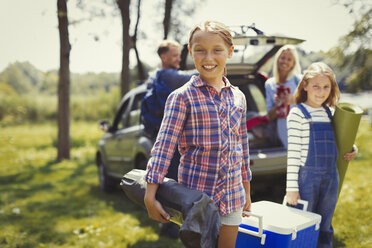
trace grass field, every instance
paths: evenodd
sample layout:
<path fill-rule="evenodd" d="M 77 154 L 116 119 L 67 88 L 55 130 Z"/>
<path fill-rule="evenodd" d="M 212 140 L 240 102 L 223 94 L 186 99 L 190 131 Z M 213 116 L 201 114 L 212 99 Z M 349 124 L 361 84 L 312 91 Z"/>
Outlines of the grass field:
<path fill-rule="evenodd" d="M 183 247 L 181 242 L 159 236 L 159 224 L 148 219 L 146 212 L 129 201 L 121 190 L 111 194 L 103 194 L 98 187 L 97 171 L 94 160 L 95 148 L 101 133 L 95 123 L 78 122 L 71 124 L 71 161 L 55 162 L 56 154 L 56 136 L 57 130 L 54 124 L 40 124 L 2 127 L 0 131 L 0 247 L 139 247 Z M 362 121 L 356 143 L 359 148 L 358 158 L 350 164 L 335 215 L 334 222 L 336 247 L 372 247 L 372 222 L 370 211 L 372 207 L 371 194 L 372 182 L 370 178 L 372 174 L 372 129 L 367 121 Z"/>

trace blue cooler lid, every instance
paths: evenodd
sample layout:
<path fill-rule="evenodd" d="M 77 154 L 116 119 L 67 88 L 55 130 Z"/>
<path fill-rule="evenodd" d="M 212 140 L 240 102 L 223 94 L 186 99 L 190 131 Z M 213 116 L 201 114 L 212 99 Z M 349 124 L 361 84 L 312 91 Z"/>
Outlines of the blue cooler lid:
<path fill-rule="evenodd" d="M 297 209 L 280 204 L 268 201 L 260 201 L 252 203 L 251 212 L 258 216 L 262 216 L 262 221 L 263 229 L 269 231 L 276 233 L 285 235 L 292 234 L 296 233 L 296 232 L 315 225 L 315 230 L 318 230 L 321 220 L 321 216 L 317 214 Z M 259 228 L 259 219 L 252 216 L 248 217 L 243 217 L 242 224 L 254 227 Z"/>

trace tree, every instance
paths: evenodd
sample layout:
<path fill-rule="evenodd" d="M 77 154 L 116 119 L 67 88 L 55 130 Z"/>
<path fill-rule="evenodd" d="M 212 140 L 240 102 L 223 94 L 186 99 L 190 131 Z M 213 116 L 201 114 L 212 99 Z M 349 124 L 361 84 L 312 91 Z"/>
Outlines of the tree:
<path fill-rule="evenodd" d="M 193 19 L 193 15 L 197 6 L 200 6 L 201 4 L 205 4 L 205 0 L 204 2 L 193 0 L 186 1 L 178 0 L 165 0 L 173 2 L 169 5 L 165 5 L 166 9 L 165 11 L 164 18 L 169 18 L 169 20 L 164 23 L 168 23 L 167 31 L 167 37 L 172 34 L 173 39 L 181 43 L 182 43 L 185 39 L 187 43 L 187 34 L 191 28 L 189 24 L 194 23 Z M 167 12 L 169 8 L 169 15 Z M 164 25 L 164 29 L 166 28 Z"/>
<path fill-rule="evenodd" d="M 116 0 L 116 2 L 119 8 L 121 16 L 122 21 L 123 49 L 122 64 L 122 68 L 120 77 L 121 95 L 122 96 L 123 96 L 128 92 L 129 88 L 130 77 L 129 70 L 129 53 L 131 46 L 131 38 L 129 34 L 130 20 L 130 0 Z"/>
<path fill-rule="evenodd" d="M 113 1 L 115 1 L 116 6 L 118 7 L 122 22 L 122 33 L 123 37 L 122 44 L 122 67 L 120 77 L 120 81 L 121 95 L 123 96 L 129 89 L 129 85 L 132 79 L 129 72 L 129 57 L 130 49 L 133 48 L 137 59 L 137 71 L 139 80 L 145 80 L 146 74 L 144 66 L 140 58 L 137 46 L 139 28 L 139 24 L 141 13 L 141 0 L 138 0 L 137 9 L 137 19 L 132 37 L 130 34 L 130 22 L 131 18 L 130 13 L 130 6 L 131 2 L 130 0 L 106 0 L 102 3 L 112 7 Z M 183 37 L 186 32 L 187 22 L 185 19 L 190 18 L 194 10 L 197 3 L 195 0 L 186 2 L 178 0 L 165 0 L 165 9 L 163 25 L 165 38 L 167 38 L 169 33 L 173 33 L 175 40 L 180 41 L 179 37 Z M 80 0 L 76 0 L 80 9 L 88 9 L 91 14 L 91 18 L 100 17 L 105 17 L 107 16 L 101 8 L 89 8 L 87 4 L 91 5 L 93 1 Z M 75 22 L 78 23 L 86 19 L 81 19 Z M 95 36 L 98 41 L 98 35 Z"/>
<path fill-rule="evenodd" d="M 69 63 L 71 46 L 69 40 L 68 23 L 67 0 L 57 0 L 57 6 L 58 24 L 60 44 L 60 63 L 58 85 L 58 130 L 57 153 L 57 160 L 59 161 L 70 158 L 70 134 L 69 130 L 70 118 L 69 102 L 70 82 L 70 74 Z"/>
<path fill-rule="evenodd" d="M 165 10 L 163 22 L 163 26 L 164 34 L 163 39 L 167 39 L 168 38 L 168 34 L 170 29 L 171 19 L 171 14 L 172 10 L 173 0 L 165 0 Z"/>
<path fill-rule="evenodd" d="M 372 33 L 372 3 L 367 1 L 353 0 L 355 1 L 347 0 L 338 0 L 337 3 L 343 5 L 349 12 L 351 14 L 355 16 L 353 31 L 340 38 L 338 46 L 330 50 L 329 54 L 336 66 L 340 68 L 340 70 L 349 70 L 351 73 L 346 78 L 347 91 L 352 92 L 356 92 L 364 90 L 372 90 L 372 70 L 370 69 L 372 64 L 372 49 L 371 45 Z"/>
<path fill-rule="evenodd" d="M 137 63 L 138 76 L 140 81 L 144 81 L 145 79 L 145 74 L 144 67 L 140 58 L 138 49 L 137 48 L 137 41 L 138 27 L 141 14 L 141 0 L 138 0 L 137 9 L 137 19 L 135 27 L 134 34 L 132 37 L 132 45 L 136 55 Z"/>

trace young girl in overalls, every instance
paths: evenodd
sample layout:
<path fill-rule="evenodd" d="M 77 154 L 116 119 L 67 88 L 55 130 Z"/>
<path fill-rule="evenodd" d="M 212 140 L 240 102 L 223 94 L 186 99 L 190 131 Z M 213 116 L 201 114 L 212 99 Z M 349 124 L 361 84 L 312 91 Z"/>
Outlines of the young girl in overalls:
<path fill-rule="evenodd" d="M 286 197 L 289 204 L 293 205 L 297 205 L 297 200 L 300 199 L 308 201 L 308 211 L 320 214 L 322 218 L 320 226 L 320 230 L 318 242 L 318 247 L 332 247 L 333 229 L 331 224 L 337 200 L 339 180 L 336 164 L 338 154 L 334 136 L 334 132 L 332 124 L 332 113 L 330 108 L 335 106 L 340 96 L 334 73 L 330 67 L 321 62 L 317 62 L 310 65 L 306 71 L 294 95 L 296 106 L 292 108 L 287 118 L 288 134 L 287 189 Z M 352 151 L 344 155 L 344 159 L 350 161 L 355 157 L 357 150 L 355 144 Z"/>
<path fill-rule="evenodd" d="M 189 82 L 171 93 L 166 102 L 163 120 L 156 141 L 152 150 L 152 156 L 148 163 L 146 176 L 147 186 L 144 201 L 150 218 L 162 222 L 168 222 L 170 217 L 155 197 L 158 186 L 162 183 L 174 151 L 178 146 L 181 156 L 178 174 L 178 182 L 191 189 L 202 191 L 210 197 L 219 210 L 222 225 L 219 231 L 218 248 L 234 248 L 239 226 L 242 219 L 243 211 L 249 211 L 251 206 L 250 189 L 251 172 L 249 168 L 249 154 L 248 137 L 246 123 L 246 100 L 244 94 L 235 86 L 231 85 L 225 76 L 226 70 L 226 62 L 233 54 L 234 48 L 231 34 L 224 24 L 213 21 L 207 21 L 193 28 L 190 33 L 188 49 L 199 75 L 193 76 Z"/>

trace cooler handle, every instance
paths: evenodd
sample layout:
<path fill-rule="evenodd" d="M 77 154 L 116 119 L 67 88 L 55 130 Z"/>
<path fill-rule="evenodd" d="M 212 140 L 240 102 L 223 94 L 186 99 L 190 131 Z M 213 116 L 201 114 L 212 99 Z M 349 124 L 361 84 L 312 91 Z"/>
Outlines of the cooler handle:
<path fill-rule="evenodd" d="M 298 199 L 298 203 L 299 203 L 303 205 L 303 209 L 301 210 L 306 211 L 307 211 L 308 205 L 308 201 L 304 200 Z M 287 199 L 285 195 L 284 197 L 282 205 L 283 203 L 283 205 L 287 205 Z"/>
<path fill-rule="evenodd" d="M 258 232 L 257 232 L 250 230 L 249 230 L 239 227 L 239 232 L 245 233 L 246 234 L 255 236 L 261 238 L 261 245 L 263 245 L 265 244 L 266 234 L 263 234 L 263 216 L 255 214 L 251 212 L 246 211 L 242 211 L 246 214 L 250 216 L 258 218 Z"/>

